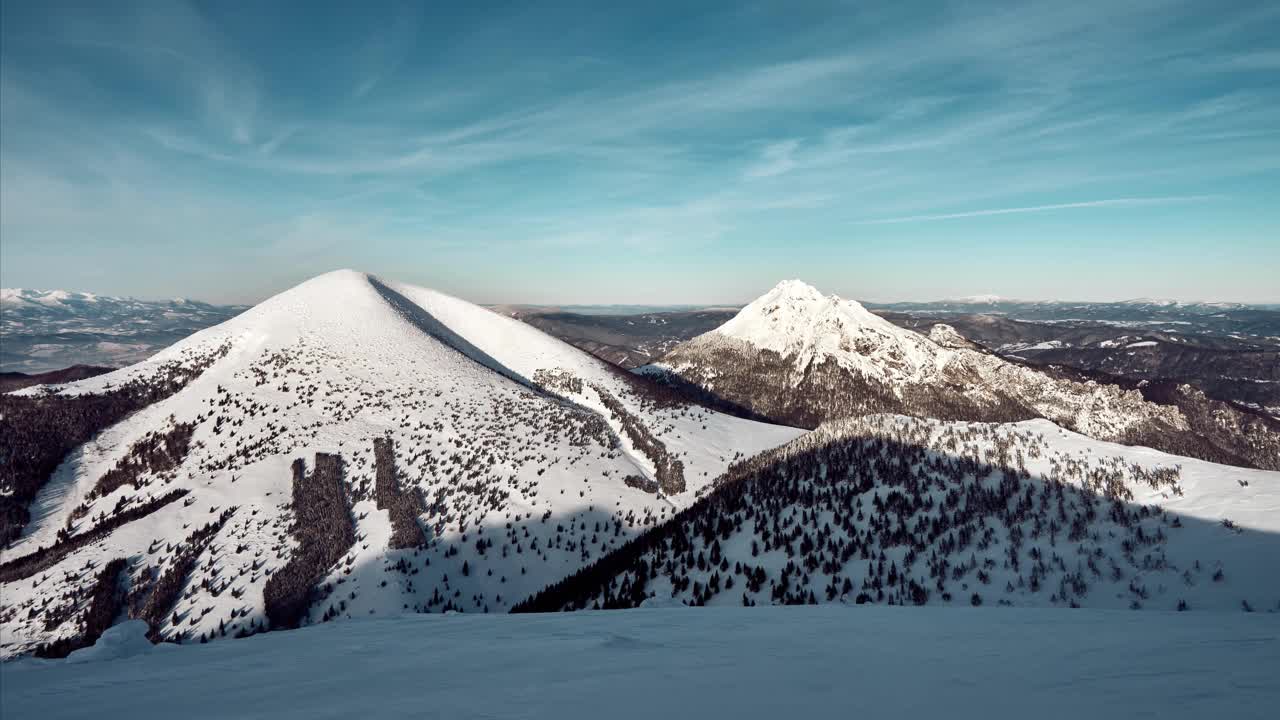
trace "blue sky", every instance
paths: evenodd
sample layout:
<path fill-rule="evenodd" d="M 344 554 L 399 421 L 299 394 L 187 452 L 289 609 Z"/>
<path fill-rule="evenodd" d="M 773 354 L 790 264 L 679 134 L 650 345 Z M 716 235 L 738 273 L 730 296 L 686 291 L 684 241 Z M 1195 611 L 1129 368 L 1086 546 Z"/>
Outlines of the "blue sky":
<path fill-rule="evenodd" d="M 0 1 L 0 277 L 3 285 L 252 302 L 327 269 L 353 267 L 432 286 L 481 302 L 587 303 L 728 302 L 748 300 L 784 277 L 801 277 L 828 291 L 870 300 L 931 299 L 990 292 L 1012 297 L 1099 300 L 1142 296 L 1272 302 L 1280 298 L 1280 5 L 1272 1 L 891 2 L 482 4 L 478 3 L 72 3 Z"/>

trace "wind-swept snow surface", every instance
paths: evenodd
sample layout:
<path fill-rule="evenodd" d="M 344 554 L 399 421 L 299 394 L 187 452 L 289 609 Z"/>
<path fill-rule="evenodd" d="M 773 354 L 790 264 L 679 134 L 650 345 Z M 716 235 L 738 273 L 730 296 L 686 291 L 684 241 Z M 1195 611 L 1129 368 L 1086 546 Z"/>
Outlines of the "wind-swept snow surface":
<path fill-rule="evenodd" d="M 667 609 L 517 616 L 416 616 L 328 625 L 105 662 L 73 665 L 26 660 L 0 667 L 0 715 L 47 720 L 112 717 L 147 718 L 516 718 L 525 719 L 782 718 L 1083 718 L 1271 718 L 1280 702 L 1280 620 L 1271 614 L 1131 613 L 1126 611 L 920 608 L 779 608 Z"/>

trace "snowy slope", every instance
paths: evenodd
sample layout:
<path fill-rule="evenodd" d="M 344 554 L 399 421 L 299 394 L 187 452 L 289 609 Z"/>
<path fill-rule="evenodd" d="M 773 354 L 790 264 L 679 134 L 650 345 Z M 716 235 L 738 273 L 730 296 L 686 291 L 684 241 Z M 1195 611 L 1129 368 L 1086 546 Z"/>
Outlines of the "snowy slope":
<path fill-rule="evenodd" d="M 451 298 L 439 319 L 359 272 L 339 271 L 310 280 L 133 367 L 53 389 L 60 394 L 98 393 L 153 374 L 174 359 L 226 352 L 186 388 L 107 429 L 64 461 L 33 505 L 33 523 L 3 556 L 7 562 L 52 545 L 68 530 L 72 537 L 164 493 L 184 489 L 190 494 L 120 528 L 34 575 L 4 585 L 0 620 L 4 625 L 3 654 L 10 655 L 76 631 L 75 618 L 45 626 L 68 601 L 82 610 L 94 570 L 114 558 L 128 558 L 131 588 L 144 587 L 148 567 L 160 574 L 175 565 L 183 542 L 194 530 L 236 507 L 182 583 L 183 597 L 158 630 L 163 637 L 232 634 L 264 623 L 263 589 L 268 577 L 298 553 L 290 464 L 301 458 L 310 472 L 319 452 L 341 455 L 357 541 L 325 579 L 333 591 L 312 617 L 331 610 L 343 618 L 423 610 L 497 611 L 669 515 L 731 461 L 797 437 L 801 432 L 673 406 L 643 417 L 685 460 L 690 482 L 685 492 L 663 497 L 626 485 L 624 477 L 652 475 L 641 454 L 624 444 L 588 403 L 543 390 L 486 323 L 503 318 Z M 373 440 L 391 437 L 400 484 L 424 496 L 425 547 L 391 550 L 392 519 L 376 502 Z M 174 468 L 140 472 L 133 480 L 102 494 L 94 488 L 151 436 L 191 424 L 190 448 Z M 553 346 L 556 363 L 586 373 L 595 366 L 581 353 L 518 323 L 523 332 L 512 338 L 524 352 L 541 344 Z M 401 285 L 400 290 L 424 298 L 444 297 Z M 27 388 L 22 395 L 39 395 L 49 388 Z M 693 437 L 707 426 L 705 443 Z"/>
<path fill-rule="evenodd" d="M 682 609 L 512 616 L 420 616 L 332 625 L 86 664 L 21 662 L 1 670 L 6 688 L 0 706 L 7 717 L 52 720 L 101 717 L 186 718 L 557 718 L 732 718 L 825 717 L 1064 718 L 1272 718 L 1280 696 L 1274 670 L 1280 663 L 1280 623 L 1275 615 L 923 608 L 820 608 Z"/>
<path fill-rule="evenodd" d="M 647 597 L 696 605 L 843 603 L 1052 606 L 1065 607 L 1280 611 L 1280 575 L 1275 572 L 1280 543 L 1280 473 L 1224 466 L 1088 438 L 1040 420 L 1009 424 L 953 423 L 896 416 L 871 416 L 830 423 L 787 445 L 753 459 L 727 474 L 706 501 L 654 532 L 643 547 L 617 553 L 600 561 L 608 570 L 539 597 L 531 608 L 630 607 Z"/>
<path fill-rule="evenodd" d="M 638 382 L 635 377 L 515 319 L 429 289 L 394 283 L 390 286 L 447 327 L 455 329 L 463 338 L 516 375 L 535 383 L 547 373 L 561 378 L 570 377 L 583 381 L 581 390 L 558 384 L 552 390 L 598 412 L 609 421 L 620 441 L 638 463 L 651 473 L 652 461 L 633 447 L 633 443 L 601 401 L 601 389 L 613 396 L 657 436 L 672 455 L 682 460 L 688 490 L 698 490 L 724 471 L 730 461 L 789 441 L 800 433 L 796 429 L 752 422 L 677 401 L 649 396 L 648 383 Z"/>

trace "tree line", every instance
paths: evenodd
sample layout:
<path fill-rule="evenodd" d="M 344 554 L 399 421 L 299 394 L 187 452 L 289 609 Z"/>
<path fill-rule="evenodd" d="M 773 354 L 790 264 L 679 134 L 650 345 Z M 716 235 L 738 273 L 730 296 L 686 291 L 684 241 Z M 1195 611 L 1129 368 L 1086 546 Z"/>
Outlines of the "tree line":
<path fill-rule="evenodd" d="M 35 395 L 0 394 L 0 487 L 8 491 L 0 494 L 0 544 L 7 544 L 18 537 L 30 519 L 29 506 L 51 475 L 72 450 L 130 414 L 172 395 L 184 387 L 229 350 L 229 344 L 205 354 L 166 363 L 144 378 L 133 378 L 119 386 L 100 393 L 62 394 L 51 390 Z"/>

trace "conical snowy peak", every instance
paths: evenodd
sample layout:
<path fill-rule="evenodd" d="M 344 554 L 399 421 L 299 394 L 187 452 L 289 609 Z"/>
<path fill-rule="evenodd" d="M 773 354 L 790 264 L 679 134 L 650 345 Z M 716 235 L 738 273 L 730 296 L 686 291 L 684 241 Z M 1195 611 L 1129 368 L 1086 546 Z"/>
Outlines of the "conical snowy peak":
<path fill-rule="evenodd" d="M 614 371 L 598 360 L 523 323 L 444 294 L 344 269 L 313 278 L 135 365 L 75 383 L 25 388 L 6 405 L 37 419 L 89 401 L 112 411 L 52 473 L 25 474 L 9 506 L 25 510 L 0 568 L 5 626 L 0 659 L 54 640 L 78 641 L 79 618 L 47 597 L 84 597 L 129 578 L 131 597 L 146 597 L 141 613 L 156 637 L 205 640 L 316 621 L 416 611 L 499 611 L 620 545 L 690 502 L 733 461 L 792 440 L 803 431 L 728 416 L 674 400 L 645 380 Z"/>
<path fill-rule="evenodd" d="M 803 299 L 820 299 L 824 296 L 817 288 L 799 279 L 788 279 L 780 282 L 761 298 L 770 298 L 776 300 L 788 298 Z"/>
<path fill-rule="evenodd" d="M 775 352 L 791 361 L 798 371 L 831 358 L 838 363 L 878 377 L 886 372 L 915 374 L 924 366 L 931 366 L 937 347 L 917 333 L 899 328 L 865 309 L 860 303 L 833 295 L 824 295 L 814 287 L 797 280 L 787 280 L 745 307 L 733 318 L 708 335 L 745 342 L 759 349 Z"/>

